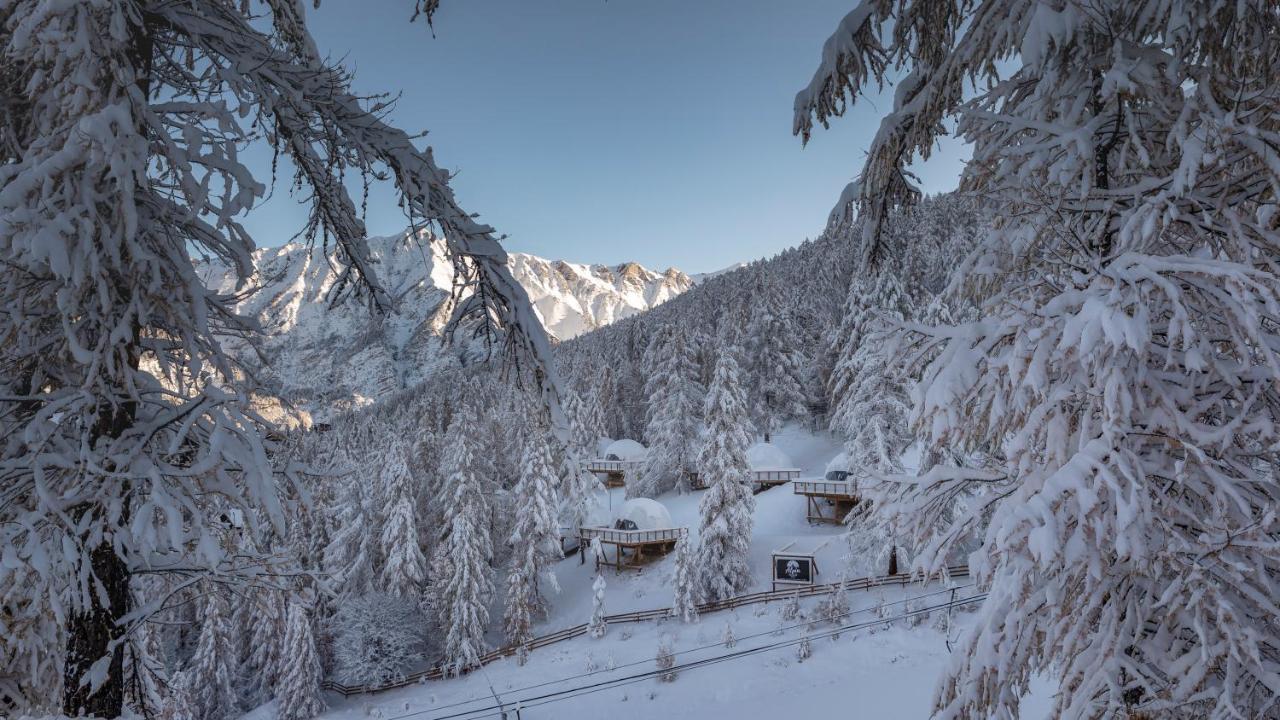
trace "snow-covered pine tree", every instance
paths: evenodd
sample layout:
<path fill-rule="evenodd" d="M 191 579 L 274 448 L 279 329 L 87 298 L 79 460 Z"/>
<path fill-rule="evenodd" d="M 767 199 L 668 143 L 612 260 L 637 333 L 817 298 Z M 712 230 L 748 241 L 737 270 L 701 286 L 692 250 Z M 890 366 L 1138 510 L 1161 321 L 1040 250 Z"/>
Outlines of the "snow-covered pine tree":
<path fill-rule="evenodd" d="M 157 720 L 201 720 L 193 701 L 191 687 L 192 682 L 187 672 L 173 673 L 169 686 L 169 691 L 166 695 L 156 715 Z"/>
<path fill-rule="evenodd" d="M 750 438 L 747 428 L 747 414 L 736 355 L 737 351 L 730 342 L 722 346 L 711 386 L 706 397 L 704 414 L 707 426 L 706 440 L 700 454 L 698 472 L 709 486 L 699 503 L 700 523 L 698 558 L 700 597 L 708 601 L 726 599 L 744 590 L 751 584 L 751 571 L 748 561 L 755 504 L 746 456 Z"/>
<path fill-rule="evenodd" d="M 262 420 L 247 408 L 252 373 L 239 372 L 220 344 L 228 335 L 253 339 L 254 328 L 236 315 L 239 294 L 211 292 L 193 270 L 193 256 L 214 257 L 247 280 L 254 243 L 240 219 L 267 190 L 241 158 L 246 139 L 262 138 L 291 163 L 312 211 L 303 236 L 336 248 L 340 272 L 330 299 L 359 295 L 376 310 L 390 310 L 393 300 L 375 277 L 360 206 L 348 193 L 347 178 L 387 179 L 415 227 L 433 224 L 458 270 L 455 287 L 471 294 L 457 312 L 522 359 L 552 409 L 558 434 L 567 434 L 558 411 L 549 346 L 525 291 L 514 281 L 494 232 L 456 204 L 447 173 L 407 134 L 386 124 L 383 100 L 353 95 L 349 74 L 321 58 L 298 2 L 137 3 L 120 0 L 50 4 L 35 0 L 6 3 L 0 46 L 7 101 L 0 119 L 0 254 L 5 258 L 6 280 L 0 287 L 1 418 L 7 443 L 0 454 L 7 495 L 0 517 L 0 545 L 15 551 L 0 568 L 0 588 L 32 569 L 56 590 L 50 594 L 66 624 L 64 638 L 27 637 L 64 661 L 65 669 L 28 665 L 32 685 L 64 676 L 64 711 L 116 718 L 122 713 L 125 616 L 130 612 L 130 570 L 143 558 L 182 556 L 230 576 L 225 559 L 196 555 L 217 525 L 208 501 L 224 496 L 229 505 L 261 507 L 277 528 L 284 520 Z M 417 8 L 433 13 L 437 0 L 414 0 Z M 35 627 L 19 617 L 12 628 Z"/>
<path fill-rule="evenodd" d="M 489 619 L 488 604 L 493 592 L 493 583 L 488 562 L 493 552 L 488 521 L 489 509 L 475 470 L 471 433 L 477 424 L 475 412 L 469 405 L 464 405 L 455 416 L 446 436 L 444 467 L 447 474 L 441 500 L 444 507 L 444 536 L 439 544 L 433 561 L 434 603 L 445 636 L 444 655 L 448 673 L 457 674 L 476 665 L 484 649 L 484 635 Z"/>
<path fill-rule="evenodd" d="M 129 677 L 126 687 L 127 696 L 126 703 L 134 712 L 144 717 L 153 717 L 158 715 L 166 700 L 170 674 L 166 668 L 164 652 L 161 646 L 156 627 L 153 623 L 145 623 L 131 638 L 125 662 L 125 667 Z"/>
<path fill-rule="evenodd" d="M 791 315 L 785 308 L 778 289 L 762 272 L 757 274 L 744 340 L 746 360 L 743 370 L 751 414 L 756 430 L 767 442 L 784 421 L 804 416 L 808 413 L 805 391 L 805 362 L 801 354 L 802 347 Z"/>
<path fill-rule="evenodd" d="M 380 578 L 381 591 L 395 597 L 420 601 L 427 573 L 426 560 L 420 548 L 413 492 L 416 483 L 410 472 L 406 443 L 396 438 L 391 443 L 382 465 L 380 474 L 382 500 L 387 514 L 381 534 L 381 555 L 385 558 Z"/>
<path fill-rule="evenodd" d="M 323 551 L 323 567 L 330 577 L 331 588 L 341 597 L 361 596 L 374 591 L 380 548 L 379 528 L 376 495 L 363 483 L 359 481 L 356 466 L 346 453 L 340 453 L 334 472 L 341 474 L 336 480 L 345 486 L 340 494 L 341 500 L 335 508 L 334 529 L 330 541 Z"/>
<path fill-rule="evenodd" d="M 292 660 L 286 653 L 285 636 L 287 632 L 286 615 L 287 601 L 283 592 L 272 590 L 263 590 L 255 593 L 252 599 L 252 620 L 250 624 L 247 672 L 243 674 L 251 683 L 257 700 L 264 701 L 272 696 L 286 664 Z"/>
<path fill-rule="evenodd" d="M 607 585 L 599 561 L 603 556 L 603 550 L 600 543 L 599 538 L 593 538 L 590 550 L 596 561 L 596 576 L 592 586 L 593 596 L 592 613 L 588 626 L 588 633 L 590 637 L 598 639 L 605 635 L 607 627 L 605 607 L 605 594 Z"/>
<path fill-rule="evenodd" d="M 654 338 L 645 359 L 648 372 L 645 393 L 648 403 L 648 416 L 645 436 L 649 447 L 639 478 L 627 485 L 628 497 L 653 497 L 677 487 L 684 487 L 686 473 L 694 469 L 698 447 L 698 422 L 699 408 L 704 392 L 697 382 L 697 370 L 694 352 L 684 331 L 674 326 L 664 326 Z"/>
<path fill-rule="evenodd" d="M 201 720 L 222 720 L 237 713 L 238 696 L 235 687 L 237 669 L 234 665 L 237 655 L 230 624 L 230 608 L 223 592 L 215 586 L 207 591 L 201 617 L 201 628 L 195 652 L 184 675 L 192 682 L 190 688 L 193 706 Z"/>
<path fill-rule="evenodd" d="M 874 274 L 884 253 L 882 228 L 891 208 L 914 199 L 905 164 L 930 152 L 949 117 L 975 149 L 961 183 L 986 197 L 997 228 L 958 269 L 958 287 L 981 306 L 981 320 L 941 329 L 918 328 L 883 351 L 923 378 L 912 394 L 916 432 L 935 450 L 993 452 L 985 469 L 936 465 L 918 482 L 901 481 L 882 489 L 879 518 L 914 540 L 918 570 L 939 571 L 956 543 L 974 534 L 984 538 L 969 566 L 990 594 L 957 652 L 937 697 L 936 718 L 1014 715 L 1033 675 L 1050 672 L 1061 685 L 1052 714 L 1064 717 L 1125 716 L 1257 717 L 1273 712 L 1280 679 L 1274 579 L 1280 575 L 1275 407 L 1280 403 L 1280 280 L 1273 260 L 1280 251 L 1277 204 L 1280 97 L 1280 16 L 1267 1 L 1209 4 L 1162 0 L 966 3 L 865 1 L 846 16 L 824 49 L 822 64 L 796 102 L 796 131 L 807 137 L 815 119 L 824 124 L 864 87 L 905 71 L 858 182 L 843 196 L 864 218 L 863 270 Z M 974 496 L 967 511 L 947 517 L 962 492 Z"/>
<path fill-rule="evenodd" d="M 696 622 L 698 615 L 697 605 L 699 601 L 698 590 L 699 579 L 696 554 L 689 536 L 685 535 L 677 541 L 675 549 L 675 576 L 673 580 L 674 598 L 670 615 L 687 623 Z"/>
<path fill-rule="evenodd" d="M 579 435 L 575 441 L 587 458 L 597 457 L 600 439 L 609 435 L 611 431 L 606 427 L 607 422 L 605 407 L 605 393 L 612 394 L 612 385 L 606 379 L 595 378 L 586 385 L 581 395 L 580 413 L 578 417 Z"/>
<path fill-rule="evenodd" d="M 301 602 L 288 602 L 286 629 L 284 643 L 286 662 L 276 687 L 277 710 L 276 715 L 277 720 L 310 720 L 325 710 L 321 687 L 322 675 L 310 614 Z"/>
<path fill-rule="evenodd" d="M 510 543 L 514 551 L 508 582 L 504 623 L 508 643 L 523 648 L 532 637 L 532 618 L 545 613 L 545 600 L 538 581 L 544 576 L 555 588 L 551 565 L 562 556 L 557 521 L 556 476 L 552 469 L 551 450 L 547 443 L 546 427 L 536 420 L 526 430 L 523 446 L 521 476 L 513 492 L 516 520 Z"/>
<path fill-rule="evenodd" d="M 858 475 L 902 472 L 901 455 L 912 439 L 908 428 L 909 403 L 905 379 L 890 366 L 890 360 L 881 352 L 889 334 L 899 332 L 902 322 L 911 316 L 902 287 L 892 269 L 886 268 L 876 277 L 867 303 L 871 314 L 861 329 L 857 345 L 844 345 L 837 367 L 841 370 L 841 385 L 832 399 L 831 428 L 846 439 L 846 448 L 851 469 Z M 854 291 L 861 291 L 866 285 L 856 282 Z"/>

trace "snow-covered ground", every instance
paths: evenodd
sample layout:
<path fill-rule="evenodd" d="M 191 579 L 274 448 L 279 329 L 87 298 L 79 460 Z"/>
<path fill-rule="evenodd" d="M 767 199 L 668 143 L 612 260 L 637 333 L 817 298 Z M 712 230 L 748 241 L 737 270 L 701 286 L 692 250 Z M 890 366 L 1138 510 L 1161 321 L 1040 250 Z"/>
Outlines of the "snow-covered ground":
<path fill-rule="evenodd" d="M 514 719 L 517 705 L 522 720 L 541 718 L 686 718 L 783 719 L 794 713 L 876 718 L 927 718 L 936 681 L 948 662 L 948 639 L 954 642 L 972 620 L 972 614 L 957 611 L 948 618 L 942 610 L 916 625 L 901 619 L 888 626 L 867 627 L 828 637 L 835 625 L 814 621 L 820 597 L 800 601 L 801 618 L 783 620 L 785 602 L 762 604 L 705 615 L 692 625 L 674 621 L 612 624 L 603 639 L 580 637 L 533 651 L 526 666 L 507 658 L 466 676 L 365 696 L 329 696 L 328 720 L 415 718 L 425 719 L 499 717 L 495 694 Z M 806 521 L 804 500 L 785 485 L 758 494 L 751 562 L 758 571 L 749 592 L 770 589 L 770 552 L 793 541 L 804 548 L 825 544 L 818 553 L 819 583 L 839 580 L 847 550 L 839 526 L 813 526 Z M 610 614 L 670 606 L 674 563 L 670 557 L 653 562 L 639 572 L 606 570 L 606 612 Z M 539 635 L 586 622 L 591 614 L 594 565 L 573 554 L 555 568 L 561 591 L 551 594 L 550 616 L 534 630 Z M 843 624 L 874 623 L 878 613 L 890 617 L 925 604 L 943 603 L 951 594 L 938 583 L 849 592 L 850 613 Z M 818 476 L 841 448 L 827 436 L 790 427 L 774 438 L 806 476 Z M 674 651 L 677 665 L 760 649 L 681 671 L 672 682 L 634 675 L 653 672 L 658 646 L 665 643 Z M 700 493 L 662 496 L 676 524 L 696 534 Z M 1042 682 L 1024 707 L 1023 718 L 1047 717 L 1051 686 Z M 796 643 L 807 634 L 811 636 L 812 657 L 799 660 Z M 614 489 L 605 500 L 616 509 L 624 500 L 624 490 Z M 730 627 L 737 643 L 728 649 L 721 640 Z M 973 592 L 960 580 L 959 597 Z M 269 717 L 269 707 L 249 716 Z"/>

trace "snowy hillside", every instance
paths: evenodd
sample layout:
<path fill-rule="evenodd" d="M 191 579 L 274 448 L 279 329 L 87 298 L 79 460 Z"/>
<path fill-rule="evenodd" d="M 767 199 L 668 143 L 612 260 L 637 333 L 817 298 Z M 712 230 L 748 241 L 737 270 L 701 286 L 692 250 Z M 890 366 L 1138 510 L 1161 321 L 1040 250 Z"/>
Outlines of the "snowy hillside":
<path fill-rule="evenodd" d="M 449 295 L 455 272 L 438 243 L 418 242 L 405 235 L 370 239 L 370 247 L 380 278 L 399 305 L 397 314 L 381 319 L 372 318 L 360 299 L 349 299 L 335 306 L 328 300 L 337 278 L 337 264 L 320 249 L 297 243 L 255 251 L 251 288 L 258 289 L 239 305 L 239 310 L 260 322 L 267 334 L 262 342 L 266 357 L 260 374 L 271 390 L 324 417 L 346 407 L 366 405 L 397 390 L 416 384 L 439 368 L 457 362 L 452 353 L 444 352 L 440 338 L 454 306 Z M 690 288 L 695 281 L 675 268 L 658 273 L 631 262 L 616 266 L 576 264 L 513 252 L 509 264 L 517 280 L 526 288 L 549 334 L 562 341 L 658 305 Z M 223 292 L 235 292 L 235 276 L 223 265 L 204 261 L 196 268 L 209 286 Z M 253 365 L 257 358 L 241 353 Z"/>
<path fill-rule="evenodd" d="M 705 614 L 689 625 L 674 619 L 608 625 L 603 638 L 579 637 L 532 651 L 528 663 L 522 666 L 513 659 L 501 660 L 460 678 L 428 681 L 403 689 L 346 697 L 329 693 L 327 720 L 367 718 L 485 718 L 495 704 L 492 688 L 509 713 L 520 707 L 520 718 L 684 718 L 731 717 L 737 720 L 774 719 L 796 711 L 827 716 L 858 697 L 859 716 L 908 719 L 928 716 L 933 689 L 960 636 L 967 632 L 974 616 L 962 609 L 949 614 L 942 610 L 877 626 L 876 619 L 917 612 L 948 601 L 948 587 L 932 582 L 848 592 L 848 614 L 834 621 L 822 618 L 824 596 L 802 599 L 793 618 L 785 602 L 772 602 Z M 754 576 L 748 591 L 770 590 L 770 553 L 788 545 L 817 548 L 818 582 L 835 582 L 845 569 L 848 550 L 840 526 L 808 524 L 803 498 L 784 485 L 757 494 L 749 556 Z M 605 611 L 612 614 L 671 606 L 677 564 L 670 554 L 636 571 L 605 570 Z M 588 621 L 593 609 L 594 564 L 575 554 L 554 565 L 559 591 L 550 594 L 548 617 L 535 627 L 540 636 Z M 777 443 L 809 478 L 819 474 L 840 448 L 831 436 L 788 426 L 776 436 Z M 689 528 L 696 540 L 702 492 L 660 495 L 676 526 Z M 654 671 L 658 645 L 669 645 L 681 670 L 672 682 L 637 676 Z M 1037 678 L 1022 717 L 1047 718 L 1051 684 Z M 619 487 L 601 498 L 609 513 L 617 513 L 626 493 Z M 953 581 L 960 598 L 976 592 L 965 578 Z M 246 716 L 246 720 L 270 720 L 270 704 Z M 807 635 L 812 656 L 802 659 L 799 647 Z M 871 625 L 839 633 L 838 625 Z M 504 641 L 496 631 L 487 640 L 496 646 Z M 724 646 L 727 631 L 734 636 L 733 648 Z"/>

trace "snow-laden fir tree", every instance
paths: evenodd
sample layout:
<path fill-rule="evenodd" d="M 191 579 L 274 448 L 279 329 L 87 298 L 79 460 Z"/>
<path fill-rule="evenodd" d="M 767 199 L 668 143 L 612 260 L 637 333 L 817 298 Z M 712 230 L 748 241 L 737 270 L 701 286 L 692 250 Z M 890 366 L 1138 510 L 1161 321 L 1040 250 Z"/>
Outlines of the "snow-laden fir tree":
<path fill-rule="evenodd" d="M 381 556 L 385 558 L 380 578 L 381 590 L 391 596 L 416 600 L 420 599 L 427 574 L 426 559 L 419 544 L 414 495 L 415 481 L 410 471 L 406 443 L 398 439 L 392 441 L 380 471 L 382 501 L 386 514 L 381 533 Z"/>
<path fill-rule="evenodd" d="M 171 677 L 168 691 L 155 717 L 159 720 L 199 720 L 200 716 L 197 711 L 192 697 L 191 686 L 192 682 L 188 672 L 177 672 Z"/>
<path fill-rule="evenodd" d="M 806 372 L 802 348 L 792 316 L 785 307 L 778 289 L 771 280 L 758 272 L 743 342 L 745 351 L 745 366 L 742 370 L 754 426 L 767 443 L 785 420 L 807 416 L 808 410 L 805 392 Z"/>
<path fill-rule="evenodd" d="M 472 433 L 477 425 L 475 411 L 466 404 L 455 416 L 446 436 L 444 467 L 447 474 L 441 497 L 444 513 L 443 537 L 437 548 L 432 565 L 433 582 L 437 585 L 433 595 L 436 612 L 445 636 L 444 654 L 447 671 L 455 675 L 476 665 L 485 648 L 484 637 L 489 618 L 488 604 L 494 589 L 489 564 L 492 548 L 488 519 L 490 512 L 475 469 Z"/>
<path fill-rule="evenodd" d="M 629 497 L 655 497 L 676 487 L 684 487 L 686 474 L 694 469 L 698 447 L 699 408 L 704 391 L 698 384 L 696 359 L 686 333 L 675 326 L 664 326 L 655 337 L 646 353 L 648 376 L 645 387 L 645 395 L 648 401 L 648 416 L 645 437 L 649 446 L 639 478 L 626 486 Z"/>
<path fill-rule="evenodd" d="M 243 675 L 253 684 L 254 698 L 260 701 L 270 698 L 286 665 L 292 661 L 285 646 L 287 601 L 284 593 L 275 590 L 256 591 L 250 602 L 252 618 L 249 630 L 248 662 Z"/>
<path fill-rule="evenodd" d="M 544 578 L 554 590 L 557 586 L 550 566 L 562 557 L 557 520 L 556 476 L 552 469 L 551 450 L 547 442 L 546 427 L 536 420 L 526 431 L 523 445 L 521 474 L 513 493 L 516 519 L 510 542 L 513 552 L 511 570 L 508 579 L 504 623 L 507 641 L 527 652 L 524 648 L 532 636 L 532 622 L 534 617 L 545 614 L 545 603 L 540 583 Z"/>
<path fill-rule="evenodd" d="M 208 590 L 204 599 L 199 637 L 194 654 L 184 674 L 191 683 L 192 703 L 200 720 L 221 720 L 237 713 L 238 695 L 236 689 L 237 669 L 234 664 L 238 655 L 232 633 L 229 604 L 223 592 L 217 587 Z"/>
<path fill-rule="evenodd" d="M 700 581 L 698 575 L 697 556 L 691 540 L 688 535 L 684 535 L 677 541 L 675 549 L 675 576 L 673 580 L 674 598 L 670 615 L 688 623 L 696 621 L 698 616 L 697 606 L 700 599 L 698 593 Z"/>
<path fill-rule="evenodd" d="M 842 20 L 810 85 L 796 97 L 796 131 L 807 137 L 815 120 L 824 124 L 864 88 L 898 76 L 892 113 L 882 122 L 858 182 L 843 196 L 864 217 L 863 271 L 876 273 L 885 254 L 882 228 L 892 208 L 916 199 L 904 168 L 918 156 L 928 157 L 948 118 L 975 150 L 961 183 L 985 196 L 997 228 L 958 269 L 954 288 L 980 306 L 980 320 L 938 329 L 917 327 L 883 351 L 922 378 L 912 394 L 916 432 L 932 449 L 989 454 L 985 468 L 938 464 L 917 482 L 903 477 L 883 488 L 878 516 L 913 541 L 918 569 L 941 571 L 956 545 L 975 535 L 983 540 L 969 567 L 990 594 L 958 649 L 937 696 L 936 718 L 1015 715 L 1034 675 L 1047 673 L 1060 683 L 1052 714 L 1071 718 L 1145 715 L 1228 718 L 1273 714 L 1280 681 L 1275 578 L 1280 577 L 1275 407 L 1280 406 L 1280 278 L 1277 274 L 1280 113 L 1280 17 L 1271 2 L 1196 3 L 1183 0 L 943 2 L 867 0 Z M 972 495 L 967 511 L 953 514 L 952 497 Z"/>
<path fill-rule="evenodd" d="M 699 503 L 700 525 L 698 550 L 699 596 L 706 601 L 722 600 L 743 591 L 751 584 L 752 572 L 748 561 L 755 505 L 746 453 L 751 440 L 747 427 L 747 414 L 735 348 L 727 343 L 722 349 L 706 399 L 704 412 L 707 428 L 705 443 L 700 454 L 698 472 L 708 488 Z"/>
<path fill-rule="evenodd" d="M 334 517 L 334 531 L 329 542 L 323 550 L 323 565 L 330 578 L 331 585 L 340 597 L 360 596 L 373 591 L 376 584 L 381 544 L 377 493 L 360 480 L 353 463 L 348 461 L 334 471 L 342 474 L 335 480 L 344 486 Z"/>
<path fill-rule="evenodd" d="M 605 607 L 605 595 L 607 585 L 599 562 L 603 557 L 603 550 L 599 538 L 593 538 L 590 550 L 596 562 L 596 576 L 592 586 L 593 595 L 592 606 L 592 613 L 588 626 L 588 633 L 590 637 L 598 639 L 605 635 L 607 626 Z"/>
<path fill-rule="evenodd" d="M 324 711 L 325 707 L 322 697 L 322 674 L 310 614 L 302 603 L 297 601 L 288 603 L 287 618 L 287 628 L 284 638 L 285 656 L 287 660 L 276 687 L 277 720 L 310 720 Z"/>
<path fill-rule="evenodd" d="M 859 341 L 842 347 L 838 367 L 839 387 L 833 389 L 831 429 L 845 438 L 850 468 L 858 478 L 870 475 L 902 472 L 901 456 L 912 439 L 908 427 L 909 404 L 905 380 L 891 369 L 882 351 L 886 333 L 898 332 L 902 322 L 911 316 L 906 303 L 905 294 L 894 272 L 887 268 L 876 277 L 869 298 L 864 301 L 869 307 L 871 315 L 857 334 Z M 855 282 L 852 292 L 862 292 L 866 285 Z"/>
<path fill-rule="evenodd" d="M 164 653 L 155 624 L 148 622 L 136 631 L 131 639 L 125 660 L 125 667 L 128 675 L 126 704 L 136 713 L 144 717 L 156 715 L 164 705 L 170 684 Z"/>
<path fill-rule="evenodd" d="M 6 99 L 0 118 L 0 251 L 6 270 L 0 289 L 1 436 L 0 467 L 7 493 L 0 514 L 0 546 L 14 550 L 0 569 L 0 588 L 34 570 L 42 582 L 23 586 L 48 593 L 66 632 L 22 638 L 36 662 L 24 666 L 33 686 L 63 677 L 65 712 L 119 717 L 124 699 L 123 661 L 132 570 L 160 556 L 188 568 L 216 569 L 224 579 L 263 572 L 262 560 L 208 553 L 221 505 L 261 508 L 277 530 L 285 519 L 264 421 L 249 407 L 253 373 L 241 372 L 220 344 L 228 336 L 253 341 L 256 328 L 236 315 L 241 294 L 212 292 L 193 269 L 193 257 L 208 256 L 233 269 L 242 285 L 250 277 L 254 244 L 241 219 L 268 190 L 241 158 L 250 139 L 264 140 L 296 170 L 295 179 L 311 210 L 303 238 L 334 248 L 339 272 L 329 300 L 357 296 L 381 313 L 394 303 L 374 272 L 360 206 L 347 190 L 350 177 L 388 182 L 415 229 L 433 225 L 456 269 L 459 319 L 475 320 L 479 335 L 520 356 L 554 409 L 556 380 L 547 341 L 524 290 L 513 280 L 495 233 L 457 205 L 445 171 L 410 136 L 385 123 L 386 99 L 357 97 L 347 73 L 323 59 L 307 29 L 301 2 L 140 3 L 124 0 L 54 3 L 18 0 L 6 4 L 0 29 L 0 79 Z M 10 626 L 23 632 L 37 625 L 20 616 Z M 409 2 L 430 15 L 436 0 Z M 22 602 L 5 606 L 26 614 L 36 607 Z M 566 433 L 560 415 L 554 412 L 557 433 Z M 256 517 L 244 531 L 258 532 Z"/>

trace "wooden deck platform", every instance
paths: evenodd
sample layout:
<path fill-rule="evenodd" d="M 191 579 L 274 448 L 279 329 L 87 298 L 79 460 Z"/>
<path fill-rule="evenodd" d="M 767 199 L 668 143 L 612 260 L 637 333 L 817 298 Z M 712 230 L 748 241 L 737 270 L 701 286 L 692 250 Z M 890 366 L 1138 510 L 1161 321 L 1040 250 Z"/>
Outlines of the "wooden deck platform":
<path fill-rule="evenodd" d="M 795 480 L 792 484 L 794 494 L 806 496 L 807 518 L 810 522 L 841 523 L 845 517 L 861 500 L 854 483 L 844 482 Z"/>
<path fill-rule="evenodd" d="M 586 470 L 594 474 L 604 476 L 604 483 L 606 487 L 621 487 L 625 485 L 626 474 L 638 472 L 643 463 L 636 461 L 597 459 L 585 461 L 584 466 Z"/>
<path fill-rule="evenodd" d="M 603 559 L 597 558 L 598 564 L 614 567 L 618 573 L 623 569 L 642 569 L 646 551 L 650 553 L 650 557 L 670 552 L 678 540 L 686 536 L 688 532 L 687 528 L 669 528 L 646 530 L 626 530 L 598 527 L 583 527 L 579 529 L 580 542 L 584 549 L 594 540 L 599 539 L 602 546 L 612 546 L 614 550 L 614 559 L 610 562 L 606 548 Z M 583 550 L 582 557 L 584 563 L 587 552 Z"/>
<path fill-rule="evenodd" d="M 756 492 L 799 479 L 801 471 L 797 468 L 783 468 L 781 469 L 771 469 L 751 470 L 751 486 Z M 697 490 L 705 489 L 709 486 L 700 480 L 698 472 L 689 472 L 687 475 L 690 488 Z"/>

